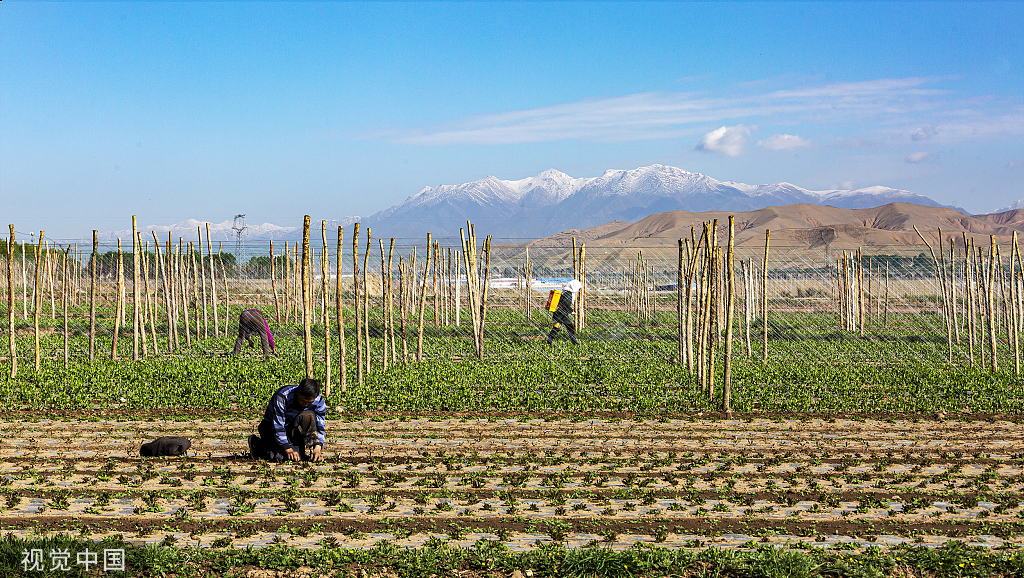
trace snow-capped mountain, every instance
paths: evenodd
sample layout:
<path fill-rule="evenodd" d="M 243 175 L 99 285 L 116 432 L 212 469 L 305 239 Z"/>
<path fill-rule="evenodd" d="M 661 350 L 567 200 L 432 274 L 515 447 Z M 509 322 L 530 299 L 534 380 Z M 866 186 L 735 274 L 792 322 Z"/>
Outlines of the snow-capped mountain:
<path fill-rule="evenodd" d="M 459 231 L 468 220 L 474 223 L 479 237 L 490 234 L 497 240 L 542 238 L 568 229 L 583 229 L 615 221 L 636 222 L 652 214 L 675 210 L 695 211 L 746 211 L 799 203 L 833 206 L 846 209 L 871 208 L 893 202 L 902 202 L 928 206 L 943 206 L 929 198 L 904 190 L 876 186 L 852 190 L 842 189 L 814 191 L 789 183 L 752 185 L 730 181 L 722 182 L 708 176 L 674 167 L 657 164 L 630 170 L 609 170 L 595 178 L 575 178 L 557 170 L 549 169 L 535 176 L 517 180 L 503 180 L 493 176 L 469 183 L 425 187 L 401 203 L 376 213 L 367 218 L 349 217 L 328 222 L 329 231 L 360 221 L 364 231 L 370 226 L 374 238 L 394 237 L 419 243 L 429 231 L 437 238 L 459 238 Z M 152 241 L 151 230 L 164 242 L 170 230 L 175 240 L 196 241 L 198 227 L 205 229 L 205 222 L 191 219 L 172 225 L 152 225 L 139 227 L 145 241 Z M 266 223 L 247 226 L 242 241 L 275 239 L 293 241 L 302 237 L 299 223 L 289 227 Z M 213 242 L 235 242 L 232 220 L 210 225 Z M 130 241 L 130 228 L 100 235 L 102 241 L 109 242 L 121 238 L 123 243 Z M 319 222 L 314 222 L 314 230 L 319 229 Z"/>
<path fill-rule="evenodd" d="M 203 242 L 206 242 L 206 222 L 193 219 L 188 219 L 172 225 L 150 225 L 137 227 L 137 231 L 141 233 L 143 242 L 153 242 L 153 231 L 162 243 L 166 242 L 169 231 L 175 244 L 180 238 L 186 242 L 196 242 L 198 238 L 198 229 L 202 228 Z M 243 231 L 243 240 L 291 240 L 300 239 L 302 234 L 301 226 L 281 226 L 269 223 L 257 224 L 248 224 Z M 210 241 L 215 244 L 219 242 L 236 242 L 236 233 L 233 220 L 227 220 L 220 223 L 210 223 Z M 131 229 L 121 230 L 97 234 L 99 241 L 105 243 L 115 242 L 119 237 L 124 245 L 131 246 Z M 336 231 L 338 225 L 346 225 L 359 220 L 359 217 L 347 217 L 341 220 L 327 220 L 328 232 Z M 313 238 L 319 238 L 320 222 L 314 222 L 312 226 L 315 232 Z"/>
<path fill-rule="evenodd" d="M 1000 213 L 1013 210 L 1020 209 L 1024 209 L 1024 199 L 1019 199 L 1012 204 L 1006 207 L 993 211 L 993 213 Z"/>
<path fill-rule="evenodd" d="M 553 168 L 531 178 L 510 181 L 491 176 L 470 183 L 425 187 L 404 202 L 370 216 L 365 222 L 384 236 L 417 238 L 430 231 L 436 236 L 457 237 L 466 220 L 472 220 L 478 230 L 499 238 L 536 238 L 573 228 L 586 228 L 616 220 L 633 222 L 655 213 L 673 210 L 697 212 L 714 210 L 743 211 L 797 203 L 831 205 L 841 208 L 869 208 L 896 201 L 929 206 L 942 206 L 929 198 L 903 190 L 877 186 L 853 190 L 842 189 L 813 191 L 788 183 L 757 185 L 719 181 L 706 175 L 658 164 L 631 170 L 609 170 L 595 178 L 574 178 Z"/>

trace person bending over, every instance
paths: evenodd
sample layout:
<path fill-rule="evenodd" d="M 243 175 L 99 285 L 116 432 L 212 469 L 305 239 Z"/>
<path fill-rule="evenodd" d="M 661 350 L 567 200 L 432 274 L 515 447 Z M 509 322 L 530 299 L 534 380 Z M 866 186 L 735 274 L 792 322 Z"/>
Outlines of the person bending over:
<path fill-rule="evenodd" d="M 323 460 L 322 450 L 325 440 L 326 403 L 320 393 L 321 385 L 316 379 L 306 378 L 296 385 L 287 385 L 278 389 L 269 400 L 263 419 L 257 429 L 259 435 L 250 435 L 248 441 L 252 458 L 278 462 L 286 460 L 319 462 Z"/>
<path fill-rule="evenodd" d="M 573 344 L 578 344 L 573 319 L 573 305 L 574 297 L 583 286 L 581 282 L 573 278 L 562 290 L 556 309 L 553 313 L 553 327 L 547 338 L 547 342 L 550 346 L 563 324 L 565 327 L 569 338 Z"/>
<path fill-rule="evenodd" d="M 237 355 L 241 352 L 243 338 L 247 341 L 250 347 L 254 346 L 252 339 L 252 334 L 258 334 L 260 339 L 264 356 L 269 356 L 271 352 L 276 354 L 274 340 L 267 322 L 258 309 L 246 309 L 240 315 L 238 333 L 232 355 Z"/>

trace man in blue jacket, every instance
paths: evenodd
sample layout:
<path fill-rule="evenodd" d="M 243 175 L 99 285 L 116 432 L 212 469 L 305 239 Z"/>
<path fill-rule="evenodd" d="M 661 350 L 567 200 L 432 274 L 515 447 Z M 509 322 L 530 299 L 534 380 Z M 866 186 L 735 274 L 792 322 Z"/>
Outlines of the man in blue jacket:
<path fill-rule="evenodd" d="M 307 378 L 295 385 L 285 385 L 275 392 L 268 403 L 263 419 L 257 429 L 259 436 L 251 435 L 248 440 L 250 452 L 253 458 L 277 462 L 307 460 L 318 462 L 323 460 L 322 448 L 325 442 L 325 427 L 326 405 L 320 393 L 321 385 L 316 379 Z"/>

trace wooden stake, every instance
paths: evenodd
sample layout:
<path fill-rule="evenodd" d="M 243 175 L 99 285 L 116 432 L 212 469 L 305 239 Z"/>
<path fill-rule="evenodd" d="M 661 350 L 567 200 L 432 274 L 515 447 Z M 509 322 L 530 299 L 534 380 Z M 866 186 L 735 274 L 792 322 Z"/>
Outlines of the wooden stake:
<path fill-rule="evenodd" d="M 987 307 L 990 347 L 990 367 L 993 374 L 998 370 L 996 329 L 997 322 L 995 306 L 995 289 L 994 291 L 996 258 L 995 253 L 995 242 L 994 235 L 990 235 L 989 271 L 986 289 L 987 301 Z"/>
<path fill-rule="evenodd" d="M 948 356 L 948 361 L 952 364 L 952 340 L 951 325 L 948 318 L 947 296 L 946 292 L 945 283 L 944 266 L 940 266 L 940 263 L 931 245 L 923 236 L 918 229 L 914 226 L 915 231 L 927 247 L 931 255 L 939 280 L 941 298 L 941 309 L 943 321 L 947 330 Z M 941 251 L 942 247 L 941 236 L 941 229 L 939 229 L 940 241 L 939 246 Z"/>
<path fill-rule="evenodd" d="M 214 336 L 221 336 L 218 309 L 218 301 L 216 283 L 216 278 L 212 254 L 212 245 L 210 237 L 210 224 L 205 222 L 207 246 L 207 253 L 210 257 L 210 266 L 211 296 L 214 320 Z M 226 336 L 227 330 L 228 316 L 226 319 L 224 333 Z M 202 241 L 200 236 L 199 242 L 201 245 Z"/>
<path fill-rule="evenodd" d="M 365 347 L 365 364 L 368 370 L 370 366 L 371 353 L 369 333 L 369 290 L 368 279 L 369 259 L 372 248 L 372 237 L 371 228 L 367 227 L 367 235 L 366 250 L 364 254 L 362 277 L 363 289 L 363 328 L 364 334 L 363 339 Z"/>
<path fill-rule="evenodd" d="M 15 232 L 13 224 L 9 224 L 9 235 L 7 243 L 7 256 L 8 322 L 9 346 L 9 356 L 10 364 L 9 379 L 14 380 L 17 374 L 17 354 L 14 315 L 14 254 Z M 24 254 L 24 246 L 21 253 Z"/>
<path fill-rule="evenodd" d="M 725 357 L 724 364 L 723 391 L 723 399 L 722 410 L 727 413 L 731 413 L 731 382 L 733 334 L 734 301 L 735 293 L 734 249 L 735 231 L 734 216 L 729 215 L 729 232 L 727 252 L 725 265 L 727 278 L 726 319 Z"/>
<path fill-rule="evenodd" d="M 768 262 L 770 235 L 770 230 L 766 230 L 764 257 L 762 275 L 762 310 L 763 332 L 763 350 L 762 361 L 766 363 L 768 356 L 768 313 L 767 298 Z"/>
<path fill-rule="evenodd" d="M 202 308 L 202 322 L 204 339 L 209 339 L 210 335 L 209 329 L 208 310 L 208 306 L 207 302 L 208 298 L 207 290 L 206 273 L 207 268 L 203 253 L 203 242 L 202 227 L 197 226 L 197 231 L 199 258 L 200 267 L 199 276 L 201 288 Z M 215 276 L 212 254 L 207 251 L 207 256 L 210 263 L 210 279 L 213 280 Z"/>
<path fill-rule="evenodd" d="M 118 354 L 117 347 L 121 325 L 123 324 L 124 291 L 123 262 L 123 256 L 120 237 L 117 241 L 116 286 L 117 293 L 116 298 L 115 318 L 114 331 L 112 339 L 111 354 L 111 359 L 118 359 Z"/>
<path fill-rule="evenodd" d="M 406 330 L 407 300 L 406 292 L 408 292 L 406 275 L 407 273 L 404 260 L 400 255 L 399 266 L 399 311 L 400 331 L 402 342 L 402 348 L 403 352 L 402 359 L 403 363 L 408 362 L 408 348 Z"/>
<path fill-rule="evenodd" d="M 679 237 L 678 242 L 677 271 L 677 289 L 676 293 L 677 303 L 677 354 L 676 363 L 682 365 L 685 355 L 684 333 L 685 329 L 683 292 L 684 276 L 684 240 Z"/>
<path fill-rule="evenodd" d="M 432 235 L 428 231 L 426 246 L 426 258 L 420 296 L 419 309 L 419 316 L 417 334 L 417 349 L 416 358 L 417 362 L 422 362 L 423 354 L 423 336 L 425 309 L 428 277 L 431 270 L 432 240 Z"/>
<path fill-rule="evenodd" d="M 322 304 L 322 316 L 324 328 L 324 341 L 325 371 L 324 376 L 325 398 L 329 394 L 329 390 L 331 381 L 331 368 L 330 329 L 328 299 L 328 281 L 327 283 L 329 254 L 328 250 L 326 232 L 326 220 L 322 220 L 322 241 L 321 264 L 321 290 L 323 299 Z"/>
<path fill-rule="evenodd" d="M 64 368 L 67 369 L 69 362 L 68 316 L 69 292 L 69 277 L 68 266 L 70 245 L 64 251 L 62 267 L 61 266 L 62 288 L 63 331 L 63 356 Z"/>
<path fill-rule="evenodd" d="M 388 253 L 386 274 L 387 284 L 386 298 L 387 316 L 387 329 L 389 334 L 391 358 L 392 363 L 397 362 L 396 348 L 394 310 L 393 281 L 393 259 L 395 239 L 391 237 Z"/>
<path fill-rule="evenodd" d="M 155 231 L 151 231 L 155 244 L 155 259 L 156 261 L 157 291 L 159 291 L 160 281 L 160 277 L 163 277 L 164 291 L 165 310 L 167 322 L 167 347 L 169 352 L 174 350 L 174 345 L 172 337 L 172 316 L 170 298 L 170 286 L 164 260 L 161 254 L 161 245 L 156 235 Z"/>
<path fill-rule="evenodd" d="M 303 224 L 303 231 L 301 263 L 302 297 L 302 314 L 303 326 L 305 378 L 313 378 L 313 364 L 310 320 L 311 312 L 308 275 L 310 265 L 309 242 L 310 216 L 305 214 Z"/>
<path fill-rule="evenodd" d="M 275 313 L 277 324 L 279 327 L 281 324 L 281 313 L 276 278 L 276 258 L 272 239 L 269 243 L 269 248 L 271 263 L 271 269 L 270 269 L 272 289 L 274 299 Z"/>
<path fill-rule="evenodd" d="M 159 347 L 156 334 L 156 327 L 155 327 L 157 311 L 156 296 L 157 289 L 156 278 L 156 273 L 154 270 L 154 286 L 151 294 L 149 279 L 150 264 L 148 240 L 143 251 L 143 278 L 145 282 L 146 304 L 148 312 L 147 316 L 150 324 L 150 333 L 154 355 L 159 355 Z M 141 233 L 139 233 L 139 239 L 141 244 Z M 145 335 L 145 329 L 142 334 Z"/>
<path fill-rule="evenodd" d="M 357 381 L 359 386 L 363 386 L 364 376 L 363 348 L 362 315 L 361 317 L 359 260 L 359 228 L 360 224 L 358 222 L 354 224 L 354 230 L 352 243 L 353 249 L 353 285 L 355 309 L 356 327 L 356 338 L 357 352 L 356 356 L 357 374 Z"/>
<path fill-rule="evenodd" d="M 202 342 L 201 325 L 200 281 L 196 255 L 196 250 L 191 241 L 188 245 L 188 253 L 186 262 L 186 266 L 190 266 L 191 270 L 191 275 L 190 279 L 192 287 L 193 310 L 195 318 L 195 338 L 197 343 Z"/>
<path fill-rule="evenodd" d="M 388 357 L 389 353 L 388 346 L 388 321 L 389 317 L 388 312 L 388 302 L 387 295 L 388 291 L 387 282 L 388 271 L 384 256 L 383 239 L 378 239 L 380 249 L 381 263 L 381 286 L 382 292 L 381 296 L 382 314 L 382 335 L 383 339 L 382 358 L 382 370 L 386 372 L 388 368 Z"/>
<path fill-rule="evenodd" d="M 133 348 L 133 355 L 140 355 L 145 358 L 148 349 L 146 331 L 146 306 L 148 302 L 148 293 L 143 294 L 144 272 L 144 263 L 143 259 L 141 234 L 135 230 L 133 242 L 133 261 L 137 261 L 134 265 L 136 270 L 136 274 L 133 279 L 133 299 L 135 300 L 133 318 L 135 325 L 134 331 L 137 335 L 136 344 Z M 141 347 L 137 346 L 141 341 Z"/>
<path fill-rule="evenodd" d="M 340 359 L 339 376 L 339 384 L 342 394 L 346 393 L 347 385 L 347 358 L 345 333 L 343 319 L 342 280 L 342 259 L 343 227 L 338 225 L 336 256 L 336 293 L 335 297 L 336 317 L 336 323 L 339 340 L 339 355 Z M 329 394 L 329 384 L 327 388 Z"/>
<path fill-rule="evenodd" d="M 284 293 L 283 297 L 285 302 L 285 312 L 284 314 L 285 322 L 290 322 L 292 309 L 291 290 L 291 260 L 287 241 L 285 241 L 284 246 L 283 253 L 285 269 L 284 274 Z"/>

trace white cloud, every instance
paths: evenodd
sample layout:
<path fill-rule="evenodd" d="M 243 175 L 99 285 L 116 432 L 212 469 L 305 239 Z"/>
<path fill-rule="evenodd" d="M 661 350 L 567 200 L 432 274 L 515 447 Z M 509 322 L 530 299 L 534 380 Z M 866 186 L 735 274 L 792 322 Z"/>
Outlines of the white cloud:
<path fill-rule="evenodd" d="M 745 152 L 746 138 L 750 133 L 750 128 L 741 124 L 733 126 L 724 126 L 707 133 L 696 147 L 696 149 L 724 154 L 731 157 L 735 157 L 741 155 Z"/>
<path fill-rule="evenodd" d="M 932 155 L 930 152 L 916 151 L 907 156 L 904 160 L 907 163 L 919 163 L 928 160 Z"/>
<path fill-rule="evenodd" d="M 921 127 L 917 128 L 912 134 L 911 137 L 913 141 L 918 141 L 930 139 L 938 134 L 937 130 L 931 125 Z"/>
<path fill-rule="evenodd" d="M 953 142 L 968 139 L 1024 136 L 1024 110 L 1014 103 L 1000 98 L 959 98 L 949 91 L 927 88 L 928 84 L 945 78 L 913 77 L 837 83 L 770 91 L 735 93 L 717 97 L 703 92 L 653 92 L 582 100 L 526 109 L 474 115 L 414 128 L 366 132 L 357 138 L 380 138 L 403 144 L 420 145 L 487 144 L 512 144 L 576 139 L 600 142 L 617 142 L 686 137 L 702 133 L 701 126 L 752 124 L 760 119 L 771 119 L 773 123 L 810 124 L 817 126 L 858 126 L 867 133 L 909 125 L 904 130 L 913 134 L 929 135 L 940 120 L 943 130 L 939 140 Z"/>
<path fill-rule="evenodd" d="M 796 135 L 784 134 L 776 134 L 758 142 L 757 145 L 766 149 L 778 151 L 805 148 L 811 146 L 812 142 Z"/>

